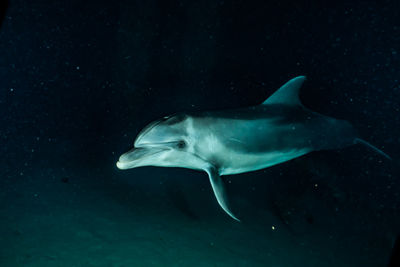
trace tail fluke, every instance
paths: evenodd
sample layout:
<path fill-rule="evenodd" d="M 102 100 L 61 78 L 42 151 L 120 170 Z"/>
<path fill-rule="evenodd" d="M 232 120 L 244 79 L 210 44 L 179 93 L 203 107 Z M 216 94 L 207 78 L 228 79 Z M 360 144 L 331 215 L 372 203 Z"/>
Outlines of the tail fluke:
<path fill-rule="evenodd" d="M 385 157 L 390 160 L 392 160 L 390 156 L 385 153 L 381 150 L 374 146 L 368 142 L 364 140 L 359 138 L 355 138 L 354 140 L 354 144 L 362 144 L 370 148 L 379 154 Z"/>

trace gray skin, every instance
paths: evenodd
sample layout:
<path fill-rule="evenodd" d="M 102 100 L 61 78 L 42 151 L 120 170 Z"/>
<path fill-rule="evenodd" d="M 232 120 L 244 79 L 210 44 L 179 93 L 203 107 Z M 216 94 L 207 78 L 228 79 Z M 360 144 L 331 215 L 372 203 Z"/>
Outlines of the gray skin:
<path fill-rule="evenodd" d="M 299 157 L 312 151 L 342 148 L 357 143 L 362 143 L 371 147 L 376 151 L 387 157 L 384 153 L 366 142 L 358 138 L 355 130 L 348 121 L 339 120 L 316 113 L 305 108 L 300 102 L 298 94 L 300 88 L 305 80 L 305 76 L 300 76 L 289 81 L 278 90 L 261 105 L 245 108 L 217 111 L 180 114 L 165 117 L 150 124 L 142 130 L 136 139 L 133 149 L 122 155 L 117 163 L 118 169 L 127 169 L 145 166 L 180 167 L 198 170 L 204 170 L 208 174 L 215 196 L 222 209 L 234 219 L 240 221 L 232 212 L 228 200 L 224 186 L 220 175 L 237 174 L 262 169 Z"/>

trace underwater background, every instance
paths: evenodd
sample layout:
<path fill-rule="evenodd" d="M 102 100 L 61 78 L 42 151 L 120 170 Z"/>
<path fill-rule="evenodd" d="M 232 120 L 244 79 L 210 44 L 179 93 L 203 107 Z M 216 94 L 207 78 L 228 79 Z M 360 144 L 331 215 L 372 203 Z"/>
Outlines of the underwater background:
<path fill-rule="evenodd" d="M 400 180 L 399 176 L 400 140 L 400 1 L 394 1 L 179 1 L 98 1 L 2 0 L 1 4 L 0 53 L 0 266 L 368 266 L 386 266 L 400 228 Z M 234 209 L 243 222 L 238 223 L 225 214 L 217 204 L 206 174 L 188 169 L 147 167 L 123 171 L 117 169 L 115 164 L 121 154 L 131 148 L 135 137 L 149 122 L 176 112 L 245 107 L 261 103 L 285 82 L 298 75 L 307 75 L 307 80 L 300 93 L 303 104 L 316 112 L 352 122 L 362 137 L 390 155 L 392 162 L 360 145 L 339 150 L 314 152 L 294 160 L 260 171 L 223 177 Z"/>

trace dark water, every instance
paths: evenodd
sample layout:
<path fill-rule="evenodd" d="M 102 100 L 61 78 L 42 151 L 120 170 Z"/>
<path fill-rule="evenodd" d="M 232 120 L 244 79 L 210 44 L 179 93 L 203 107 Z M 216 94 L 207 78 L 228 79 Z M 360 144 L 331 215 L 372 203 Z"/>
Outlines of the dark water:
<path fill-rule="evenodd" d="M 397 235 L 400 231 L 400 180 L 399 176 L 400 122 L 400 1 L 351 1 L 347 3 L 311 1 L 89 1 L 43 1 L 2 0 L 0 36 L 0 171 L 0 266 L 386 266 Z M 224 177 L 234 208 L 243 220 L 238 224 L 221 211 L 215 200 L 205 173 L 183 169 L 150 167 L 125 171 L 117 170 L 115 163 L 121 153 L 129 149 L 140 130 L 151 121 L 175 112 L 242 107 L 259 104 L 287 80 L 298 75 L 306 75 L 308 79 L 301 92 L 302 101 L 307 107 L 326 115 L 350 121 L 364 138 L 389 154 L 394 160 L 389 161 L 365 147 L 355 146 L 340 150 L 316 152 L 262 171 Z"/>

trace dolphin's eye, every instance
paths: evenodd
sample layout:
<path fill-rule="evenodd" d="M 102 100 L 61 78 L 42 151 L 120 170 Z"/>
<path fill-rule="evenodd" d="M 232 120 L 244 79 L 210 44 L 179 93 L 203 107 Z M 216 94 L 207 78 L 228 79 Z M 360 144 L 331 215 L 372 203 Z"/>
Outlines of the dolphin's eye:
<path fill-rule="evenodd" d="M 180 149 L 182 149 L 186 147 L 186 142 L 182 140 L 177 143 L 177 147 Z"/>

